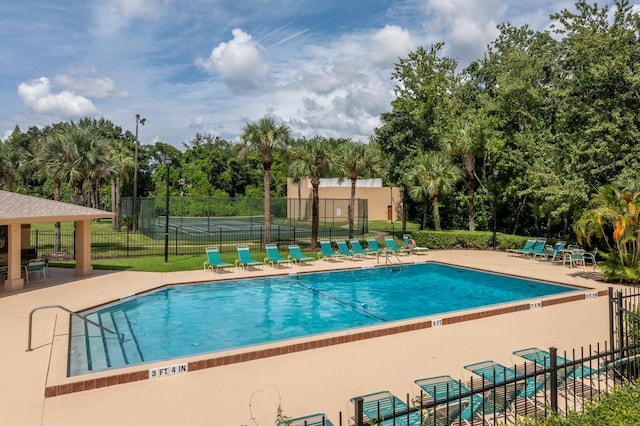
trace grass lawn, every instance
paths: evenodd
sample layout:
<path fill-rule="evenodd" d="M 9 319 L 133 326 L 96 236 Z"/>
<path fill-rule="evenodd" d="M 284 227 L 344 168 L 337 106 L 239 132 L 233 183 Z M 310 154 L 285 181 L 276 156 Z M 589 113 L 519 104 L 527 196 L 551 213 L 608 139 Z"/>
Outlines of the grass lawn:
<path fill-rule="evenodd" d="M 194 270 L 203 268 L 203 262 L 207 259 L 202 247 L 202 254 L 174 255 L 169 257 L 169 263 L 165 265 L 163 255 L 144 255 L 147 247 L 159 247 L 160 242 L 154 240 L 140 233 L 113 232 L 110 220 L 100 220 L 91 222 L 92 237 L 92 252 L 95 257 L 107 257 L 114 254 L 114 258 L 102 259 L 94 259 L 91 264 L 97 269 L 142 271 L 155 272 L 168 272 Z M 399 233 L 402 229 L 402 222 L 376 221 L 370 221 L 369 226 L 372 231 L 368 235 L 374 236 L 377 232 L 394 232 Z M 32 224 L 32 231 L 38 231 L 44 233 L 51 233 L 55 230 L 53 223 Z M 74 231 L 74 224 L 70 222 L 61 222 L 61 232 L 69 234 Z M 238 256 L 236 252 L 230 253 L 221 253 L 222 260 L 232 264 Z M 72 261 L 52 261 L 50 266 L 65 267 L 73 267 L 76 263 Z M 61 250 L 71 252 L 73 248 L 73 239 L 65 239 Z M 417 231 L 420 225 L 412 222 L 407 222 L 406 228 L 408 232 Z M 255 259 L 262 260 L 267 254 L 263 252 L 252 252 Z M 52 242 L 44 241 L 42 234 L 39 243 L 41 247 L 52 246 Z M 305 251 L 305 255 L 316 258 L 317 251 Z M 300 246 L 304 249 L 307 245 L 301 241 Z M 288 254 L 285 249 L 281 254 L 285 256 Z M 124 252 L 128 256 L 132 255 L 136 257 L 123 257 Z"/>

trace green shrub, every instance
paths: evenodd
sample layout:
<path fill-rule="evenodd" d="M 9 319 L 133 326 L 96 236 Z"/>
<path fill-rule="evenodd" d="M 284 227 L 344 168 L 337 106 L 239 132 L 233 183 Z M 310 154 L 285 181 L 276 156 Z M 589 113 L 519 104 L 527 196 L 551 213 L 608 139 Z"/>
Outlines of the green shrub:
<path fill-rule="evenodd" d="M 566 418 L 560 416 L 538 421 L 528 420 L 521 420 L 517 424 L 522 426 L 526 425 L 547 426 L 617 426 L 640 425 L 640 388 L 637 383 L 618 387 L 615 388 L 600 399 L 587 404 L 584 413 L 571 412 Z"/>
<path fill-rule="evenodd" d="M 490 231 L 470 231 L 460 230 L 448 231 L 436 231 L 424 230 L 422 231 L 413 231 L 412 235 L 418 246 L 428 247 L 432 249 L 480 249 L 485 250 L 493 248 L 493 233 Z M 503 252 L 507 249 L 522 248 L 526 242 L 530 237 L 524 236 L 496 233 L 496 249 Z M 556 241 L 548 240 L 546 244 L 551 245 Z"/>
<path fill-rule="evenodd" d="M 412 234 L 418 246 L 428 247 L 432 249 L 492 249 L 493 233 L 485 231 L 414 231 Z M 512 246 L 510 244 L 521 247 L 527 239 L 524 237 L 515 237 L 508 235 L 497 233 L 496 238 L 497 249 L 503 250 Z M 518 242 L 520 238 L 524 238 L 521 243 Z"/>

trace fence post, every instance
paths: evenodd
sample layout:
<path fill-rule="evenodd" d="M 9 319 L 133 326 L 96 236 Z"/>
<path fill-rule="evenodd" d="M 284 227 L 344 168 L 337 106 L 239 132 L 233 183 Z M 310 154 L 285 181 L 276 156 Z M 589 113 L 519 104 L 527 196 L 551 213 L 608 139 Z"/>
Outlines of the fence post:
<path fill-rule="evenodd" d="M 363 407 L 363 398 L 361 397 L 354 398 L 355 415 L 354 420 L 355 418 L 355 426 L 364 426 Z"/>
<path fill-rule="evenodd" d="M 619 360 L 622 360 L 623 356 L 623 349 L 625 345 L 624 338 L 624 321 L 623 304 L 622 291 L 616 291 L 617 305 L 618 326 L 619 352 Z"/>
<path fill-rule="evenodd" d="M 550 404 L 554 414 L 558 414 L 558 379 L 557 352 L 557 348 L 553 347 L 549 347 L 550 357 L 550 395 Z"/>
<path fill-rule="evenodd" d="M 614 311 L 613 302 L 614 304 L 613 288 L 609 286 L 608 290 L 609 296 L 609 334 L 610 344 L 613 350 L 615 345 L 614 340 Z M 614 363 L 614 352 L 612 349 L 609 362 Z"/>

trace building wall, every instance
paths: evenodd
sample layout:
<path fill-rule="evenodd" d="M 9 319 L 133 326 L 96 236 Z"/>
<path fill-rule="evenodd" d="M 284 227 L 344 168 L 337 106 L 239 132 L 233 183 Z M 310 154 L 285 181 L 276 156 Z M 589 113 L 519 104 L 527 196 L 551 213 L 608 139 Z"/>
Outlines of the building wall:
<path fill-rule="evenodd" d="M 366 199 L 368 203 L 368 220 L 387 220 L 400 221 L 402 214 L 402 204 L 401 189 L 396 187 L 383 187 L 380 179 L 358 179 L 356 186 L 355 199 Z M 342 217 L 347 221 L 351 186 L 350 179 L 345 179 L 341 182 L 337 179 L 322 179 L 319 188 L 319 200 L 328 200 L 321 207 L 320 216 L 337 218 Z M 306 219 L 311 212 L 305 212 L 306 205 L 310 205 L 312 195 L 312 188 L 309 179 L 302 179 L 299 184 L 288 178 L 287 187 L 288 210 L 287 217 L 295 219 L 301 214 L 301 219 Z M 298 188 L 300 188 L 301 209 L 298 211 Z M 358 214 L 357 209 L 354 214 Z"/>

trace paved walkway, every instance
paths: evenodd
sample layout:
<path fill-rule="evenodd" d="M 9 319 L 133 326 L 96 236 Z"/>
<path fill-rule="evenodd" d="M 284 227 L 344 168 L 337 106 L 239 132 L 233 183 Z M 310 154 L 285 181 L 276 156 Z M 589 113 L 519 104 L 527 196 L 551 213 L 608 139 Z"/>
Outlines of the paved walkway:
<path fill-rule="evenodd" d="M 2 362 L 0 368 L 3 386 L 0 390 L 0 425 L 44 425 L 48 426 L 101 425 L 273 425 L 279 403 L 285 415 L 293 417 L 323 411 L 337 425 L 339 412 L 343 414 L 343 425 L 354 412 L 348 398 L 381 390 L 388 390 L 403 397 L 418 394 L 413 379 L 435 375 L 449 374 L 466 380 L 469 376 L 461 367 L 466 364 L 487 359 L 509 364 L 515 362 L 510 352 L 529 346 L 566 350 L 603 342 L 608 338 L 608 314 L 606 297 L 569 303 L 416 331 L 191 372 L 179 375 L 45 398 L 43 390 L 65 371 L 54 359 L 51 348 L 69 337 L 55 326 L 67 320 L 67 314 L 57 310 L 38 311 L 34 317 L 33 351 L 26 352 L 29 311 L 37 306 L 59 304 L 76 311 L 166 284 L 284 272 L 268 268 L 256 272 L 236 271 L 224 274 L 199 271 L 168 273 L 151 273 L 98 271 L 90 278 L 74 279 L 73 270 L 53 269 L 53 278 L 44 283 L 34 282 L 25 290 L 18 293 L 0 292 L 0 328 L 2 332 Z M 603 290 L 608 288 L 590 268 L 571 268 L 495 252 L 454 250 L 450 251 L 432 251 L 426 256 L 401 256 L 405 262 L 430 260 Z M 300 272 L 353 266 L 353 262 L 320 262 L 294 268 Z"/>

